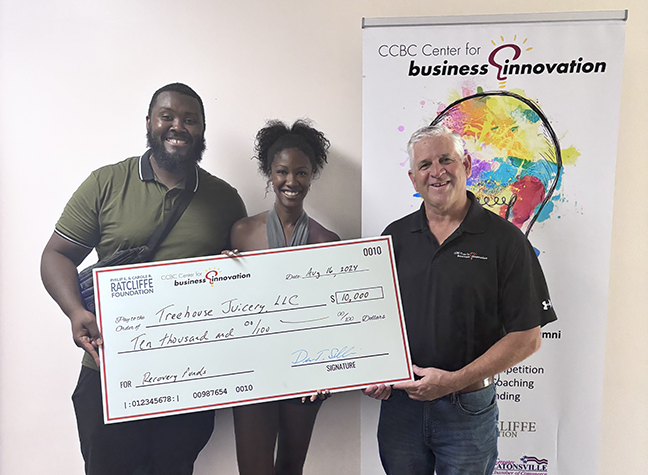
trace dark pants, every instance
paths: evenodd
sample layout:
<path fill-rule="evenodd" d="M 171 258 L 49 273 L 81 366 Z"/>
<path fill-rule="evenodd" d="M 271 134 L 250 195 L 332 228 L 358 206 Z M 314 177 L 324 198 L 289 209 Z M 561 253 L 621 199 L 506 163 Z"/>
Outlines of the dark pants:
<path fill-rule="evenodd" d="M 85 471 L 87 475 L 192 475 L 194 461 L 211 436 L 214 423 L 214 411 L 210 411 L 104 425 L 101 391 L 100 376 L 99 372 L 83 366 L 72 398 L 75 410 L 82 453 L 85 461 Z"/>

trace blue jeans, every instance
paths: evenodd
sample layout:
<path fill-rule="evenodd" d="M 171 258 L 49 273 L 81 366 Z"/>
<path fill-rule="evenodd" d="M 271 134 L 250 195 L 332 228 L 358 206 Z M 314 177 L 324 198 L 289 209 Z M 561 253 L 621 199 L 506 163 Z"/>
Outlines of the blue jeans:
<path fill-rule="evenodd" d="M 497 431 L 498 410 L 496 402 L 495 384 L 481 390 L 465 394 L 451 394 L 436 400 L 423 402 L 412 400 L 403 390 L 393 390 L 390 398 L 382 402 L 378 431 L 378 439 L 381 460 L 387 475 L 432 475 L 435 471 L 439 475 L 491 475 L 497 461 Z"/>

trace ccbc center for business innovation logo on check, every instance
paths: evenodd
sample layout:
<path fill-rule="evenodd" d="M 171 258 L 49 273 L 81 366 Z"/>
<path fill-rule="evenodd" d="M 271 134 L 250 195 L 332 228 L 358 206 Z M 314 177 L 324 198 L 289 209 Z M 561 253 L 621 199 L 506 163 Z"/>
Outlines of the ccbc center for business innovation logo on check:
<path fill-rule="evenodd" d="M 224 273 L 219 269 L 209 269 L 203 272 L 197 271 L 197 272 L 165 274 L 159 278 L 163 281 L 172 281 L 174 287 L 207 284 L 213 286 L 218 282 L 251 278 L 251 273 L 246 273 L 228 274 Z M 151 294 L 155 292 L 154 277 L 150 274 L 143 274 L 141 275 L 122 277 L 118 277 L 110 279 L 110 290 L 112 298 L 119 298 Z"/>
<path fill-rule="evenodd" d="M 174 278 L 174 287 L 183 286 L 205 284 L 209 284 L 213 287 L 218 282 L 251 278 L 251 273 L 246 273 L 228 274 L 224 273 L 219 269 L 209 269 L 202 274 L 199 272 L 187 274 L 178 274 L 178 279 Z"/>

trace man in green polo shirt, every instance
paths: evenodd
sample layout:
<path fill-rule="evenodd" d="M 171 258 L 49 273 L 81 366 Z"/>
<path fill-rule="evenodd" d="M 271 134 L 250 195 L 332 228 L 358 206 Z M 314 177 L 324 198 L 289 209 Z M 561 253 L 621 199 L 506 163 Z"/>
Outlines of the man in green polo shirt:
<path fill-rule="evenodd" d="M 96 170 L 86 179 L 68 202 L 43 253 L 41 265 L 42 280 L 47 290 L 70 320 L 74 343 L 85 350 L 81 373 L 73 398 L 86 475 L 135 475 L 192 474 L 195 458 L 207 442 L 213 429 L 214 413 L 210 411 L 108 425 L 103 424 L 98 349 L 102 343 L 95 316 L 84 308 L 78 289 L 77 267 L 94 248 L 100 259 L 108 258 L 118 251 L 146 244 L 189 182 L 195 177 L 194 195 L 188 207 L 152 257 L 153 261 L 193 257 L 218 254 L 226 247 L 231 225 L 246 214 L 244 204 L 234 188 L 198 167 L 205 145 L 204 137 L 205 123 L 202 99 L 185 84 L 175 83 L 163 87 L 153 95 L 146 120 L 149 150 L 140 157 L 134 157 Z"/>

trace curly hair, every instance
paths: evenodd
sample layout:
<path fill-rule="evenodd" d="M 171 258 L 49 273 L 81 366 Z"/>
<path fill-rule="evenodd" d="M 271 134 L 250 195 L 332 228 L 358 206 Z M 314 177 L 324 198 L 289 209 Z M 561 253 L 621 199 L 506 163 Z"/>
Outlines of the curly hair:
<path fill-rule="evenodd" d="M 259 170 L 266 177 L 270 176 L 272 163 L 277 154 L 288 148 L 297 148 L 309 158 L 315 175 L 317 176 L 327 161 L 327 155 L 330 143 L 322 133 L 311 126 L 309 120 L 297 120 L 290 128 L 280 120 L 271 120 L 266 122 L 266 126 L 257 132 L 255 143 L 255 157 L 259 163 Z"/>

